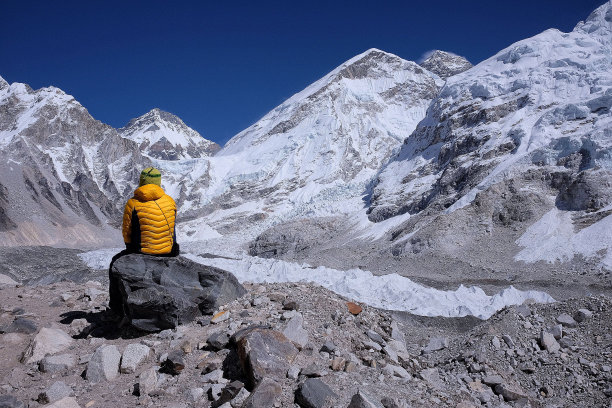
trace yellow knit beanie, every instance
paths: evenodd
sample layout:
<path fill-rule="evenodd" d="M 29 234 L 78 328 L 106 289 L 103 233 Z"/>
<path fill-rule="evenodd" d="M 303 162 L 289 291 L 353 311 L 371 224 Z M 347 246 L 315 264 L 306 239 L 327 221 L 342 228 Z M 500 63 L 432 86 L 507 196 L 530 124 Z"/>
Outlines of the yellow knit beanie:
<path fill-rule="evenodd" d="M 153 167 L 147 167 L 141 172 L 139 186 L 142 186 L 148 184 L 155 184 L 161 187 L 161 175 L 160 171 Z"/>

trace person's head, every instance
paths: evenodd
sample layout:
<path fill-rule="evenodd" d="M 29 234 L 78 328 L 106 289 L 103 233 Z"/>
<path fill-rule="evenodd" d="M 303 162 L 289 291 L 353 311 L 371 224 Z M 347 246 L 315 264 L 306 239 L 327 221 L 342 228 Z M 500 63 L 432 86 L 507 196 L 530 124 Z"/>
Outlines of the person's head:
<path fill-rule="evenodd" d="M 139 186 L 143 186 L 147 184 L 155 184 L 161 187 L 161 175 L 160 171 L 153 167 L 147 167 L 141 172 L 140 177 Z"/>

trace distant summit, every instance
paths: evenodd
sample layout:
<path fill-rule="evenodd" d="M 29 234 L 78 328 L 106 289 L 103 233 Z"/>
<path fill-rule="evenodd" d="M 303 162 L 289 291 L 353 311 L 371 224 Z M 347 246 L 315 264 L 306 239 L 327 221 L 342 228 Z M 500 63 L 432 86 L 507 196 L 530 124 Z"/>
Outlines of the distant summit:
<path fill-rule="evenodd" d="M 202 137 L 198 132 L 190 128 L 178 117 L 170 113 L 154 108 L 149 112 L 137 118 L 133 119 L 123 128 L 119 129 L 120 135 L 138 143 L 142 152 L 148 156 L 156 159 L 171 160 L 198 158 L 212 155 L 220 149 L 219 145 Z"/>
<path fill-rule="evenodd" d="M 434 73 L 443 79 L 447 78 L 465 71 L 471 68 L 472 64 L 465 58 L 445 51 L 436 50 L 423 61 L 419 64 L 423 67 Z"/>

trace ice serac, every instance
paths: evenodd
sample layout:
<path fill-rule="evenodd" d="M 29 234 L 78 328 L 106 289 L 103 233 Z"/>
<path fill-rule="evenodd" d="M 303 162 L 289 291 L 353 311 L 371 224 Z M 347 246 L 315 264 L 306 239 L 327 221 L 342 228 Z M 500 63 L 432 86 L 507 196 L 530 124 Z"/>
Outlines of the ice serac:
<path fill-rule="evenodd" d="M 472 64 L 465 58 L 452 53 L 438 50 L 435 50 L 424 60 L 419 64 L 423 67 L 439 76 L 440 78 L 444 79 L 463 72 L 471 68 Z"/>
<path fill-rule="evenodd" d="M 138 168 L 150 162 L 140 154 L 137 144 L 119 136 L 115 129 L 96 120 L 73 97 L 54 87 L 33 90 L 25 84 L 15 83 L 8 85 L 3 82 L 0 86 L 0 245 L 46 245 L 79 246 L 100 245 L 118 235 L 115 228 L 108 225 L 108 220 L 119 220 L 122 206 L 137 175 Z"/>
<path fill-rule="evenodd" d="M 356 208 L 367 184 L 424 116 L 428 105 L 440 89 L 443 81 L 415 63 L 376 49 L 370 49 L 348 61 L 268 113 L 259 121 L 231 139 L 213 159 L 213 164 L 217 164 L 213 178 L 221 181 L 211 185 L 219 207 L 227 213 L 233 207 L 241 228 L 245 227 L 239 207 L 248 205 L 248 214 L 260 220 L 272 216 L 280 220 L 305 215 L 320 215 L 343 213 L 347 210 L 347 200 L 358 199 L 349 207 Z M 231 228 L 231 217 L 224 217 L 225 227 Z"/>
<path fill-rule="evenodd" d="M 219 145 L 202 137 L 198 132 L 189 127 L 179 117 L 156 108 L 137 118 L 133 119 L 124 127 L 119 130 L 120 135 L 139 144 L 141 151 L 146 155 L 152 158 L 164 160 L 175 160 L 205 157 L 212 155 L 220 149 Z"/>
<path fill-rule="evenodd" d="M 533 223 L 552 208 L 571 212 L 577 230 L 606 218 L 612 195 L 612 116 L 610 110 L 612 106 L 612 2 L 606 2 L 568 34 L 552 29 L 512 45 L 467 71 L 448 78 L 444 87 L 414 132 L 405 140 L 401 150 L 382 171 L 373 190 L 369 213 L 371 221 L 379 221 L 402 214 L 450 214 L 469 206 L 483 225 L 507 225 L 517 222 Z"/>

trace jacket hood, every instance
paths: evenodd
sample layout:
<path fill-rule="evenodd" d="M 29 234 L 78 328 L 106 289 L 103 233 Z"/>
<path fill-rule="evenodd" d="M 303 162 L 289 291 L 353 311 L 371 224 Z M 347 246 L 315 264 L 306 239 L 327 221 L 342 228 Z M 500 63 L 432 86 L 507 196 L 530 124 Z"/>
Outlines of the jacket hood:
<path fill-rule="evenodd" d="M 158 199 L 162 197 L 165 193 L 163 189 L 159 186 L 155 184 L 146 184 L 136 189 L 134 193 L 134 197 L 140 201 L 153 201 Z"/>

